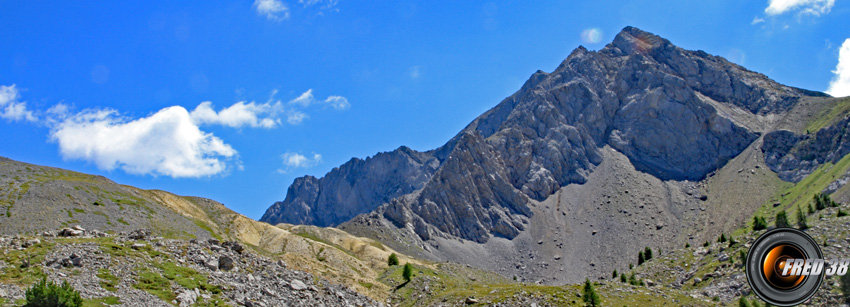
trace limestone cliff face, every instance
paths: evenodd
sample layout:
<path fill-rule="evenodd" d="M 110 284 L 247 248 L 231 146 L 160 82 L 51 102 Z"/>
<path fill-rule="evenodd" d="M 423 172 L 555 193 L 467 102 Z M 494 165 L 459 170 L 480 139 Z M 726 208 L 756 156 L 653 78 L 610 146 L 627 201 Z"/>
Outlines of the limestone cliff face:
<path fill-rule="evenodd" d="M 758 138 L 759 134 L 736 123 L 713 106 L 719 104 L 761 115 L 780 113 L 792 108 L 801 96 L 818 94 L 778 84 L 762 75 L 701 51 L 684 50 L 657 36 L 628 26 L 620 32 L 611 44 L 596 52 L 579 47 L 551 73 L 538 71 L 515 93 L 475 120 L 443 147 L 424 153 L 401 149 L 365 160 L 353 160 L 320 179 L 305 177 L 297 179 L 288 192 L 286 199 L 273 205 L 263 217 L 262 221 L 334 225 L 346 221 L 358 214 L 374 211 L 372 215 L 382 215 L 400 227 L 411 226 L 422 239 L 438 236 L 452 236 L 484 243 L 492 236 L 512 238 L 526 228 L 531 212 L 528 205 L 533 200 L 543 200 L 565 185 L 585 182 L 587 177 L 602 160 L 599 149 L 607 144 L 625 155 L 637 169 L 664 180 L 696 180 L 722 166 Z"/>
<path fill-rule="evenodd" d="M 441 163 L 430 153 L 420 153 L 404 146 L 391 152 L 380 153 L 365 160 L 354 158 L 341 166 L 334 169 L 321 179 L 310 176 L 298 177 L 289 188 L 285 199 L 272 205 L 260 220 L 274 225 L 278 223 L 305 224 L 320 226 L 335 226 L 359 214 L 365 213 L 394 198 L 421 189 Z"/>
<path fill-rule="evenodd" d="M 850 116 L 811 135 L 798 135 L 790 131 L 782 130 L 771 132 L 765 135 L 762 150 L 765 155 L 765 161 L 768 167 L 779 175 L 782 180 L 793 182 L 798 182 L 807 176 L 824 163 L 836 163 L 850 152 Z"/>

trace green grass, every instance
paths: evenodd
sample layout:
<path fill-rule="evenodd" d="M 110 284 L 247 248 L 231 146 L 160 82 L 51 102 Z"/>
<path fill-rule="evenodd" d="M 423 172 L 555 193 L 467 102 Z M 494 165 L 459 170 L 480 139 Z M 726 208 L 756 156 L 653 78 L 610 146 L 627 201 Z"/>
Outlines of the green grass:
<path fill-rule="evenodd" d="M 357 259 L 360 259 L 356 255 L 349 251 L 338 245 L 323 239 L 312 233 L 305 230 L 301 230 L 297 232 L 293 232 L 293 234 L 297 235 L 306 239 L 322 243 L 335 248 Z M 322 252 L 324 248 L 320 246 L 320 250 L 316 256 L 318 261 L 325 261 L 325 257 L 320 257 L 323 259 L 319 259 Z"/>
<path fill-rule="evenodd" d="M 122 303 L 118 297 L 112 296 L 105 297 L 89 299 L 84 299 L 83 303 L 83 307 L 99 307 L 113 305 L 118 305 Z"/>
<path fill-rule="evenodd" d="M 15 284 L 23 286 L 27 286 L 41 279 L 45 274 L 41 269 L 39 263 L 43 262 L 46 255 L 52 249 L 55 244 L 48 242 L 43 242 L 22 250 L 6 250 L 0 257 L 7 265 L 0 270 L 0 283 L 11 284 Z M 32 265 L 26 268 L 21 268 L 22 259 L 28 259 Z"/>
<path fill-rule="evenodd" d="M 120 280 L 119 278 L 111 274 L 111 272 L 107 269 L 99 269 L 98 272 L 97 277 L 104 280 L 100 282 L 101 287 L 109 291 L 113 292 L 117 291 L 117 286 Z"/>
<path fill-rule="evenodd" d="M 130 246 L 136 242 L 126 242 L 123 244 L 116 243 L 111 241 L 107 242 L 103 242 L 100 246 L 103 251 L 112 255 L 116 257 L 131 257 L 142 258 L 146 255 L 153 258 L 159 257 L 165 255 L 158 251 L 157 251 L 146 244 L 145 246 L 134 249 Z"/>
<path fill-rule="evenodd" d="M 850 111 L 850 99 L 843 99 L 835 104 L 832 108 L 823 111 L 809 121 L 806 128 L 809 133 L 813 134 L 822 129 L 844 118 Z"/>
<path fill-rule="evenodd" d="M 138 282 L 132 286 L 133 287 L 147 292 L 158 297 L 166 302 L 170 302 L 176 298 L 175 294 L 171 290 L 171 282 L 159 273 L 146 270 L 148 269 L 143 269 L 139 274 Z"/>
<path fill-rule="evenodd" d="M 118 218 L 117 221 L 122 224 L 127 225 L 129 225 L 128 221 L 127 223 L 123 218 Z"/>
<path fill-rule="evenodd" d="M 162 275 L 169 280 L 173 281 L 183 287 L 189 289 L 201 288 L 207 284 L 207 278 L 193 269 L 186 267 L 179 266 L 172 262 L 162 262 L 154 264 L 154 266 L 162 271 Z"/>
<path fill-rule="evenodd" d="M 211 229 L 207 224 L 202 221 L 197 219 L 193 219 L 194 224 L 200 228 L 208 232 L 214 238 L 220 241 L 223 241 L 223 238 L 216 232 Z"/>
<path fill-rule="evenodd" d="M 788 183 L 788 187 L 783 190 L 778 196 L 762 205 L 754 214 L 762 216 L 768 221 L 768 225 L 772 225 L 779 210 L 786 210 L 789 216 L 789 223 L 796 226 L 797 220 L 793 210 L 799 205 L 808 206 L 813 200 L 814 195 L 821 191 L 837 178 L 846 172 L 850 167 L 850 154 L 845 156 L 836 163 L 825 163 L 818 168 L 802 180 L 796 184 Z M 745 225 L 733 232 L 733 236 L 738 237 L 752 230 L 753 218 L 749 217 Z M 780 202 L 779 206 L 773 207 L 774 202 Z"/>

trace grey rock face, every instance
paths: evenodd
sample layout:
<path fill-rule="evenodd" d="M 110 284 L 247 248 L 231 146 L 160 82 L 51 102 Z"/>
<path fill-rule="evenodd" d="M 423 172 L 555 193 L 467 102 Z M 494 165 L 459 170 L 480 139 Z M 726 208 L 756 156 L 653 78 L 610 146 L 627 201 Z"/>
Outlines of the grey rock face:
<path fill-rule="evenodd" d="M 285 199 L 272 205 L 260 220 L 274 225 L 283 222 L 295 224 L 310 224 L 320 226 L 335 226 L 359 214 L 369 212 L 379 205 L 397 197 L 421 188 L 434 172 L 439 164 L 432 152 L 420 153 L 405 146 L 390 152 L 380 153 L 365 160 L 354 158 L 341 166 L 334 169 L 321 179 L 310 176 L 297 178 L 289 188 Z"/>
<path fill-rule="evenodd" d="M 444 146 L 423 154 L 401 149 L 365 160 L 354 159 L 322 178 L 301 177 L 289 189 L 286 199 L 272 206 L 261 220 L 271 222 L 307 223 L 322 226 L 339 224 L 358 214 L 374 210 L 400 227 L 411 227 L 423 239 L 448 235 L 483 243 L 493 236 L 512 238 L 524 229 L 531 212 L 528 206 L 530 199 L 543 200 L 562 187 L 572 183 L 585 183 L 587 175 L 602 161 L 599 148 L 607 144 L 623 153 L 637 169 L 665 180 L 698 180 L 720 167 L 758 138 L 759 134 L 737 124 L 712 105 L 722 104 L 756 114 L 771 114 L 786 111 L 802 96 L 819 94 L 781 85 L 762 75 L 701 51 L 684 50 L 657 36 L 628 26 L 608 45 L 596 53 L 580 46 L 550 74 L 540 71 L 533 74 L 521 89 L 475 120 Z M 386 169 L 389 164 L 395 168 L 394 173 Z"/>
<path fill-rule="evenodd" d="M 850 152 L 850 116 L 831 126 L 822 129 L 811 135 L 797 135 L 792 132 L 784 130 L 771 132 L 765 135 L 762 150 L 765 155 L 765 162 L 769 168 L 778 174 L 781 179 L 792 182 L 798 182 L 810 174 L 822 164 L 828 162 L 835 163 Z"/>

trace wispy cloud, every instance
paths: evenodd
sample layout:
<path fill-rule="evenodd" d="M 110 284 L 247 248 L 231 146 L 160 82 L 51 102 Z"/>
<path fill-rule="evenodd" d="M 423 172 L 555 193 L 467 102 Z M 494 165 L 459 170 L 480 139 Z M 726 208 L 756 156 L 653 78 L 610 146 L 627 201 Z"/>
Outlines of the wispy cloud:
<path fill-rule="evenodd" d="M 765 19 L 758 17 L 754 17 L 754 18 L 751 23 L 751 25 L 754 25 L 759 24 L 765 22 Z"/>
<path fill-rule="evenodd" d="M 843 42 L 839 52 L 838 64 L 833 72 L 835 75 L 829 85 L 827 93 L 833 96 L 838 97 L 850 96 L 850 37 Z"/>
<path fill-rule="evenodd" d="M 287 112 L 287 122 L 292 125 L 298 125 L 302 123 L 307 117 L 308 119 L 308 115 L 300 111 L 291 109 Z"/>
<path fill-rule="evenodd" d="M 824 14 L 829 13 L 835 2 L 835 0 L 769 0 L 769 4 L 765 11 L 766 14 L 771 15 L 777 15 L 792 11 L 798 11 L 803 14 L 809 14 L 817 16 Z"/>
<path fill-rule="evenodd" d="M 305 7 L 317 7 L 321 10 L 338 11 L 336 7 L 338 3 L 338 0 L 298 0 L 299 4 L 301 4 Z"/>
<path fill-rule="evenodd" d="M 309 157 L 303 155 L 298 153 L 288 152 L 281 155 L 282 162 L 285 167 L 277 170 L 280 173 L 286 173 L 295 168 L 308 168 L 319 164 L 322 158 L 321 154 L 314 153 Z"/>
<path fill-rule="evenodd" d="M 287 19 L 290 17 L 290 12 L 289 8 L 286 4 L 279 0 L 255 0 L 253 6 L 256 10 L 258 14 L 266 16 L 269 20 L 279 21 Z"/>
<path fill-rule="evenodd" d="M 337 110 L 344 110 L 350 108 L 350 104 L 346 98 L 341 96 L 328 96 L 324 101 L 324 103 L 328 103 L 333 108 Z"/>
<path fill-rule="evenodd" d="M 110 170 L 118 168 L 128 173 L 139 174 L 164 175 L 174 177 L 200 177 L 214 175 L 226 172 L 228 160 L 236 157 L 237 151 L 212 134 L 201 131 L 186 109 L 179 106 L 172 106 L 161 110 L 147 117 L 133 120 L 129 120 L 118 115 L 117 111 L 106 109 L 85 111 L 68 117 L 53 128 L 50 135 L 51 139 L 58 143 L 61 155 L 66 159 L 78 159 L 93 162 L 99 169 Z"/>
<path fill-rule="evenodd" d="M 410 78 L 415 80 L 416 79 L 420 78 L 421 74 L 421 66 L 417 65 L 415 66 L 410 67 L 408 72 Z"/>
<path fill-rule="evenodd" d="M 27 109 L 26 102 L 19 102 L 19 92 L 15 84 L 8 86 L 0 86 L 0 117 L 8 120 L 17 121 L 24 120 L 32 122 L 36 122 L 38 119 L 33 113 L 33 112 Z"/>
<path fill-rule="evenodd" d="M 317 100 L 312 93 L 312 89 L 309 89 L 297 97 L 289 101 L 289 104 L 296 105 L 300 106 L 304 108 L 309 107 L 313 105 L 328 105 L 337 110 L 344 110 L 350 108 L 350 104 L 347 98 L 342 96 L 338 96 L 332 95 L 323 100 Z"/>

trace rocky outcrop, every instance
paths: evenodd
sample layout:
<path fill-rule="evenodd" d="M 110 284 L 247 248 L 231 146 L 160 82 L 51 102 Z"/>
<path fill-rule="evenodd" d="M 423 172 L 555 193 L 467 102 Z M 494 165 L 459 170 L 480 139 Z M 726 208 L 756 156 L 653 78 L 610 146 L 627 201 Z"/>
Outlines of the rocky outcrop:
<path fill-rule="evenodd" d="M 321 226 L 335 226 L 357 215 L 371 211 L 377 206 L 397 197 L 421 188 L 430 177 L 439 165 L 439 160 L 434 157 L 432 153 L 420 153 L 404 146 L 391 152 L 380 153 L 365 160 L 354 158 L 339 167 L 335 168 L 321 179 L 311 176 L 298 177 L 289 188 L 285 199 L 272 205 L 260 220 L 274 225 L 278 223 L 305 224 Z"/>
<path fill-rule="evenodd" d="M 402 165 L 404 176 L 372 177 L 382 172 L 371 168 L 386 162 L 349 162 L 320 179 L 301 177 L 289 189 L 286 200 L 271 207 L 262 220 L 331 225 L 351 218 L 350 213 L 374 211 L 400 227 L 410 227 L 423 239 L 447 235 L 484 243 L 492 236 L 512 238 L 522 231 L 532 213 L 528 206 L 531 200 L 543 200 L 562 187 L 574 183 L 582 184 L 601 161 L 600 148 L 609 145 L 625 155 L 636 168 L 664 180 L 698 180 L 720 167 L 758 138 L 759 134 L 731 120 L 726 113 L 718 111 L 714 106 L 721 105 L 759 115 L 780 113 L 789 110 L 803 96 L 819 94 L 781 85 L 762 75 L 701 51 L 684 50 L 657 36 L 628 26 L 608 45 L 598 52 L 579 47 L 551 73 L 536 71 L 521 89 L 475 120 L 444 146 L 426 153 L 427 159 L 409 159 Z M 362 181 L 367 190 L 353 191 L 353 187 Z M 323 215 L 333 215 L 332 222 L 316 220 Z M 396 152 L 379 155 L 400 155 Z"/>
<path fill-rule="evenodd" d="M 762 150 L 765 155 L 765 162 L 769 168 L 778 174 L 781 179 L 791 182 L 798 182 L 807 176 L 824 163 L 836 163 L 850 152 L 850 116 L 830 126 L 822 129 L 813 134 L 798 135 L 790 131 L 784 130 L 774 131 L 765 135 Z"/>

